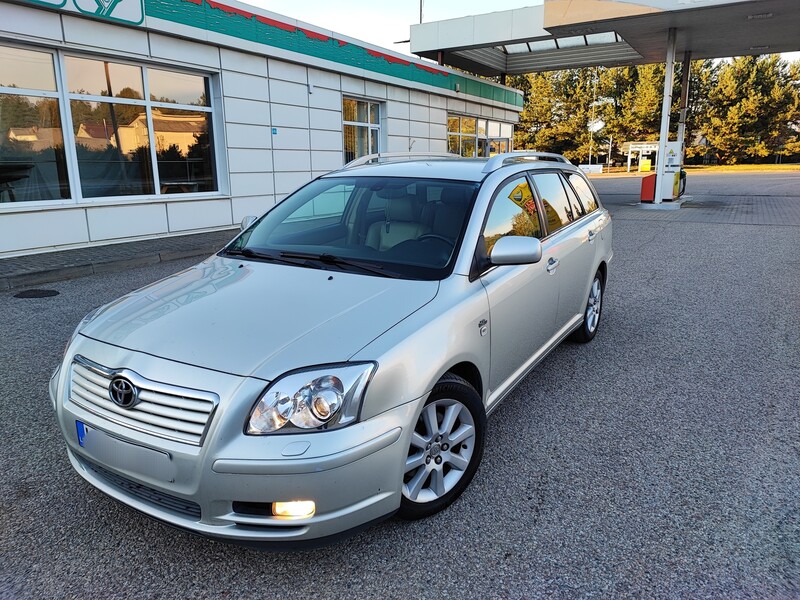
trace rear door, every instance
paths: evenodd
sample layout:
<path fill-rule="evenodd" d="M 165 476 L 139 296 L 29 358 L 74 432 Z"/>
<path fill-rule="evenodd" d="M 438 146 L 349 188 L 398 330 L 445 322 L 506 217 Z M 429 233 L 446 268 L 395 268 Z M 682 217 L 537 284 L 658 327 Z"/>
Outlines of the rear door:
<path fill-rule="evenodd" d="M 490 396 L 507 388 L 526 372 L 528 366 L 534 362 L 534 358 L 553 335 L 558 301 L 558 285 L 556 280 L 547 273 L 545 261 L 529 265 L 509 265 L 492 267 L 480 276 L 487 293 L 490 309 L 489 331 L 491 338 Z M 508 235 L 542 237 L 542 227 L 536 203 L 527 178 L 523 175 L 517 175 L 500 186 L 487 215 L 482 242 L 488 255 L 499 238 Z"/>
<path fill-rule="evenodd" d="M 595 262 L 595 245 L 590 219 L 585 217 L 585 212 L 575 193 L 559 171 L 531 172 L 532 179 L 541 200 L 546 218 L 547 236 L 544 243 L 543 261 L 549 274 L 558 282 L 559 291 L 557 312 L 555 320 L 557 329 L 562 328 L 578 315 L 582 314 L 588 293 L 588 289 Z"/>

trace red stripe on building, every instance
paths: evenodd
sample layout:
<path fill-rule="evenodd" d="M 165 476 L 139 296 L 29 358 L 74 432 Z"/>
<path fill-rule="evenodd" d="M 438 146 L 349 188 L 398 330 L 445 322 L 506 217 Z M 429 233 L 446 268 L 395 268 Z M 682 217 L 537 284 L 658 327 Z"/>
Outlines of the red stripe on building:
<path fill-rule="evenodd" d="M 256 19 L 260 22 L 264 24 L 284 30 L 293 33 L 298 29 L 296 27 L 287 23 L 279 21 L 263 16 L 259 15 L 255 15 Z"/>
<path fill-rule="evenodd" d="M 212 0 L 206 0 L 209 5 L 214 9 L 221 10 L 226 13 L 238 15 L 251 20 L 254 15 L 252 13 L 233 7 L 216 2 Z"/>
<path fill-rule="evenodd" d="M 390 55 L 371 49 L 367 49 L 367 52 L 372 56 L 377 58 L 381 58 L 385 60 L 390 63 L 399 64 L 407 66 L 411 64 L 411 62 L 400 58 L 395 56 Z"/>

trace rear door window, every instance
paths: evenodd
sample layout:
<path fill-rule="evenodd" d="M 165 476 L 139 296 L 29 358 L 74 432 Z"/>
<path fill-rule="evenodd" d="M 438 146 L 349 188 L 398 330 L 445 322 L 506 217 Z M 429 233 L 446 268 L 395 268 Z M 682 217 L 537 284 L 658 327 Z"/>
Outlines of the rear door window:
<path fill-rule="evenodd" d="M 555 172 L 546 172 L 544 173 L 533 173 L 532 178 L 542 200 L 547 230 L 547 234 L 551 234 L 566 226 L 580 216 L 575 214 L 566 192 L 560 175 Z"/>

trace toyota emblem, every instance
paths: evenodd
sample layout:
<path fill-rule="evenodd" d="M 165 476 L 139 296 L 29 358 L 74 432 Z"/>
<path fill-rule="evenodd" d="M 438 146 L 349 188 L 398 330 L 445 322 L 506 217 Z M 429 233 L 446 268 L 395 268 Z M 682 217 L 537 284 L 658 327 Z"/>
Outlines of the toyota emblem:
<path fill-rule="evenodd" d="M 127 379 L 123 377 L 115 377 L 111 382 L 109 388 L 109 395 L 111 400 L 117 405 L 123 408 L 130 408 L 136 405 L 139 400 L 139 390 Z"/>

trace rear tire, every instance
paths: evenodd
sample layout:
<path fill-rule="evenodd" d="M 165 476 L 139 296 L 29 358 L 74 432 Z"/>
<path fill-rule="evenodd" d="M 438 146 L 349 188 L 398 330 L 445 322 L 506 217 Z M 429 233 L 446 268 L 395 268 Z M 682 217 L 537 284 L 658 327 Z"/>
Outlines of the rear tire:
<path fill-rule="evenodd" d="M 430 516 L 444 509 L 457 499 L 470 483 L 480 463 L 485 445 L 486 415 L 479 394 L 465 379 L 447 372 L 434 387 L 419 416 L 413 431 L 404 469 L 401 505 L 397 516 L 407 520 L 415 520 Z"/>
<path fill-rule="evenodd" d="M 571 340 L 580 343 L 587 343 L 594 338 L 599 328 L 604 290 L 604 282 L 602 274 L 599 269 L 595 275 L 591 285 L 584 313 L 584 318 L 580 327 L 571 335 Z"/>

